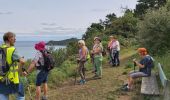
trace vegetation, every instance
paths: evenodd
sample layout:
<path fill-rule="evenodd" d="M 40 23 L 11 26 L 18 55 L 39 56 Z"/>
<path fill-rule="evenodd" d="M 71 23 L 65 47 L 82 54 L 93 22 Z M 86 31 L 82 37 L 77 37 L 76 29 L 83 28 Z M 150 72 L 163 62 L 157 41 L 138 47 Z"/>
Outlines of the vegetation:
<path fill-rule="evenodd" d="M 99 23 L 92 23 L 87 29 L 85 33 L 82 37 L 85 41 L 88 48 L 91 49 L 93 44 L 93 38 L 96 36 L 100 37 L 105 48 L 107 47 L 108 37 L 111 35 L 117 36 L 120 42 L 122 50 L 123 50 L 134 47 L 135 48 L 142 47 L 146 47 L 151 55 L 153 55 L 156 60 L 156 62 L 160 62 L 163 66 L 163 70 L 164 70 L 169 80 L 170 78 L 170 69 L 168 68 L 170 65 L 169 61 L 170 57 L 169 55 L 170 43 L 169 45 L 170 39 L 170 33 L 169 35 L 170 29 L 170 2 L 165 0 L 138 0 L 138 4 L 136 5 L 136 9 L 132 10 L 130 9 L 126 9 L 124 15 L 119 17 L 117 17 L 114 13 L 106 15 L 106 19 L 104 20 L 100 20 Z M 52 52 L 55 57 L 56 62 L 57 61 L 55 69 L 51 71 L 49 78 L 49 83 L 52 84 L 51 87 L 54 83 L 57 85 L 61 85 L 62 82 L 70 77 L 71 77 L 75 75 L 75 70 L 77 66 L 76 61 L 76 55 L 78 52 L 77 39 L 72 39 L 76 41 L 64 41 L 63 44 L 67 43 L 67 45 L 65 49 L 59 49 L 57 50 L 51 49 Z M 133 65 L 130 63 L 125 63 L 125 71 L 121 73 L 123 74 L 121 75 L 126 75 L 129 70 L 128 69 Z M 35 73 L 34 73 L 29 76 L 29 80 L 33 83 L 35 79 Z M 92 69 L 92 65 L 89 60 L 87 64 L 87 70 L 88 70 Z M 115 97 L 109 97 L 112 95 L 107 94 L 109 95 L 108 99 L 112 99 Z M 48 42 L 51 43 L 58 44 L 58 42 Z M 104 63 L 106 63 L 106 59 L 105 57 Z M 116 76 L 119 77 L 121 76 Z"/>

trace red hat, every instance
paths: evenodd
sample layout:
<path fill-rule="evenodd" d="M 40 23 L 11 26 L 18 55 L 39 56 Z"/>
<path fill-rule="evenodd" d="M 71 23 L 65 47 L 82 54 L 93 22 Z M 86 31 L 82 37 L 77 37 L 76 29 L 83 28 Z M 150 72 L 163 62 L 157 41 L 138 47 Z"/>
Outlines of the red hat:
<path fill-rule="evenodd" d="M 36 44 L 35 45 L 35 49 L 38 50 L 44 50 L 45 48 L 45 43 L 46 42 L 42 41 Z"/>

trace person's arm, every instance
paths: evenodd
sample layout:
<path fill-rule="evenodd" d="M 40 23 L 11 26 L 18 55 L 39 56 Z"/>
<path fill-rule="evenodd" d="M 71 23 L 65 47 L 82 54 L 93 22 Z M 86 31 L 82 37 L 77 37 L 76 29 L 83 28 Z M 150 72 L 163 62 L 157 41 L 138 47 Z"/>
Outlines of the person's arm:
<path fill-rule="evenodd" d="M 37 62 L 38 62 L 40 56 L 41 55 L 37 52 L 33 60 L 26 71 L 22 74 L 27 75 L 32 72 L 32 71 L 35 67 Z"/>
<path fill-rule="evenodd" d="M 135 60 L 137 59 L 133 59 L 133 62 L 140 68 L 144 68 L 144 63 L 143 65 L 144 59 L 141 60 L 142 63 L 140 63 L 137 61 Z"/>
<path fill-rule="evenodd" d="M 86 57 L 86 50 L 84 46 L 82 49 L 82 55 L 80 59 L 81 60 L 85 59 Z"/>
<path fill-rule="evenodd" d="M 93 50 L 93 54 L 99 54 L 101 52 L 101 48 L 99 46 Z"/>
<path fill-rule="evenodd" d="M 35 67 L 36 64 L 33 60 L 32 62 L 27 70 L 27 74 L 31 73 L 32 71 Z"/>
<path fill-rule="evenodd" d="M 144 65 L 139 63 L 140 62 L 134 61 L 139 68 L 144 68 Z"/>
<path fill-rule="evenodd" d="M 21 70 L 25 63 L 24 57 L 19 56 L 17 50 L 15 48 L 15 52 L 14 50 L 12 57 L 13 62 L 18 62 L 19 63 L 19 67 L 18 71 L 21 72 L 23 71 Z"/>

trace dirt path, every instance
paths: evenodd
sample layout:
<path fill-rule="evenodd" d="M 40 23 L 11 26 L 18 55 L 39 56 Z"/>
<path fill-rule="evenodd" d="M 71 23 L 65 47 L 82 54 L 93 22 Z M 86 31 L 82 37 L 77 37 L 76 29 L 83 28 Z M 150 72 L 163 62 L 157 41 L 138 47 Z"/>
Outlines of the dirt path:
<path fill-rule="evenodd" d="M 133 54 L 134 54 L 134 51 L 130 51 L 132 52 L 127 52 L 121 56 L 121 66 L 117 67 L 112 67 L 108 64 L 107 63 L 103 64 L 103 75 L 102 79 L 93 80 L 91 77 L 94 75 L 90 72 L 87 72 L 87 83 L 84 85 L 73 85 L 74 80 L 72 79 L 69 80 L 71 81 L 66 82 L 67 84 L 60 87 L 57 87 L 49 90 L 48 95 L 49 100 L 131 100 L 131 98 L 133 94 L 133 92 L 124 92 L 120 91 L 120 87 L 124 82 L 125 79 L 126 81 L 127 75 L 125 74 L 125 75 L 122 73 L 126 73 L 129 71 L 128 69 L 125 69 L 125 65 Z"/>

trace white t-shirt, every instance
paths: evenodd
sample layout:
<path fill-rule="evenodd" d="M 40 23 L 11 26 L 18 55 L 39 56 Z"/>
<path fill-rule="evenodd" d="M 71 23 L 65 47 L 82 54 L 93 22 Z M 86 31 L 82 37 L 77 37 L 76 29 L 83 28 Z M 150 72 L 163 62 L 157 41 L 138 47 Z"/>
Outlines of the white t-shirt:
<path fill-rule="evenodd" d="M 38 62 L 38 61 L 42 64 L 40 65 L 44 65 L 44 59 L 42 53 L 40 51 L 36 51 L 38 52 L 36 53 L 34 59 L 33 60 L 36 64 L 36 66 L 40 66 Z"/>

